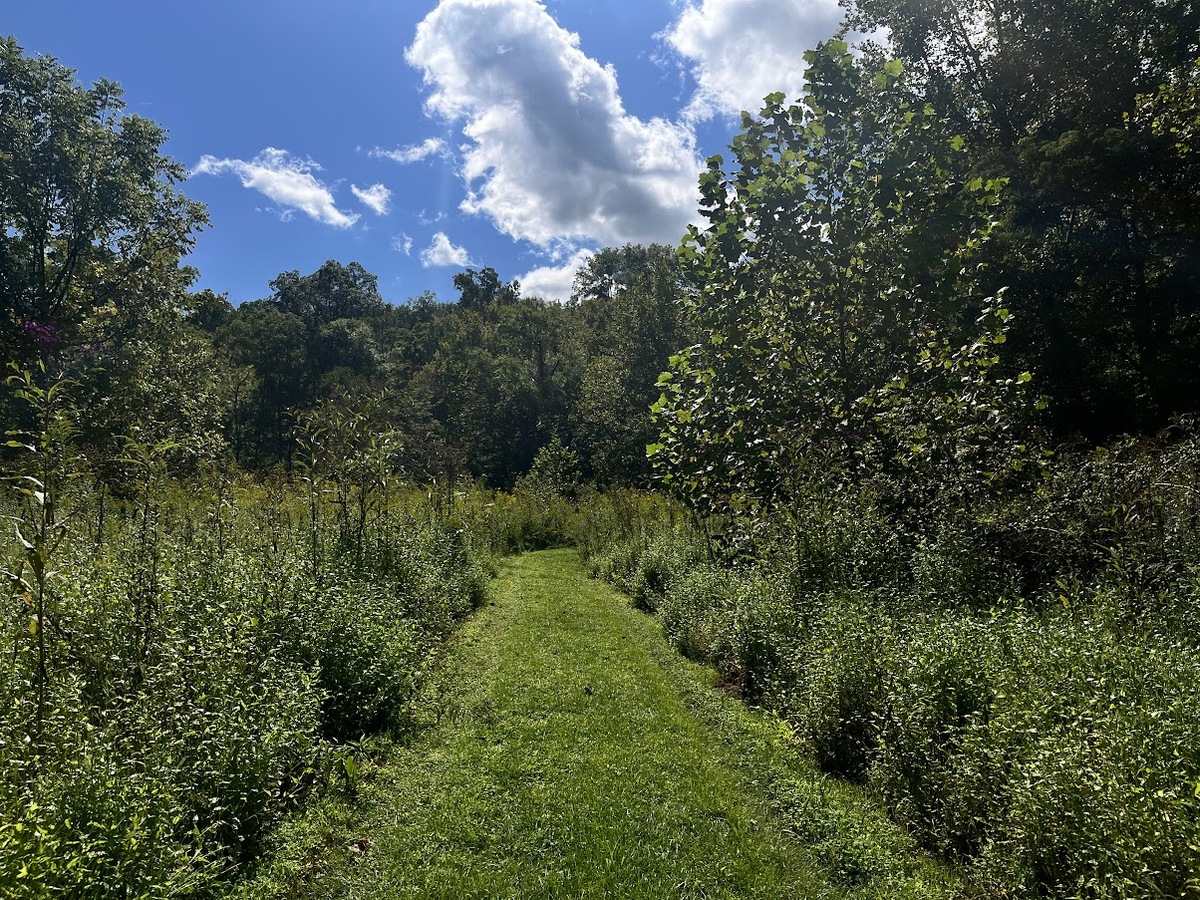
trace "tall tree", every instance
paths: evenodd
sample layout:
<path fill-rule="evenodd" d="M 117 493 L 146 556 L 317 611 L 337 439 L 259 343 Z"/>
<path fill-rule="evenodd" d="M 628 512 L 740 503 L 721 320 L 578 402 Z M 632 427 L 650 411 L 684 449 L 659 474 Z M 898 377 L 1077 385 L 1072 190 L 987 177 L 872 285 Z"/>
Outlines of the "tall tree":
<path fill-rule="evenodd" d="M 288 412 L 312 402 L 312 378 L 310 370 L 308 330 L 300 317 L 265 300 L 242 304 L 231 319 L 217 331 L 217 346 L 230 360 L 232 369 L 255 376 L 248 383 L 244 377 L 239 384 L 232 410 L 231 442 L 240 461 L 246 464 L 259 465 L 289 458 L 292 450 L 292 422 Z"/>
<path fill-rule="evenodd" d="M 282 310 L 298 316 L 312 331 L 339 319 L 370 317 L 383 312 L 384 303 L 378 292 L 377 278 L 356 261 L 345 265 L 330 259 L 315 272 L 301 277 L 297 271 L 284 272 L 269 283 L 273 293 L 271 301 Z"/>
<path fill-rule="evenodd" d="M 186 176 L 182 166 L 159 153 L 166 136 L 161 126 L 137 115 L 125 115 L 120 87 L 104 79 L 85 89 L 75 80 L 74 73 L 49 57 L 27 57 L 14 38 L 0 39 L 0 350 L 6 359 L 27 360 L 62 347 L 105 340 L 144 314 L 174 306 L 194 273 L 179 268 L 180 259 L 192 245 L 194 232 L 208 221 L 203 206 L 184 197 L 175 187 Z"/>
<path fill-rule="evenodd" d="M 620 248 L 607 248 L 592 256 L 576 275 L 573 290 L 587 343 L 586 364 L 572 417 L 577 446 L 588 474 L 601 482 L 639 483 L 649 479 L 650 469 L 644 450 L 658 435 L 649 409 L 660 393 L 656 382 L 672 355 L 691 342 L 684 323 L 684 299 L 687 289 L 674 247 L 627 245 Z"/>
<path fill-rule="evenodd" d="M 498 303 L 502 304 L 515 302 L 520 297 L 520 284 L 516 281 L 506 283 L 502 282 L 497 272 L 491 267 L 486 267 L 480 271 L 468 269 L 454 276 L 453 284 L 460 292 L 460 305 L 469 308 L 477 308 Z"/>
<path fill-rule="evenodd" d="M 1118 430 L 1153 430 L 1176 414 L 1197 409 L 1200 379 L 1194 360 L 1200 348 L 1200 187 L 1195 168 L 1182 165 L 1177 141 L 1137 115 L 1140 95 L 1153 95 L 1164 85 L 1185 83 L 1200 51 L 1200 3 L 1184 0 L 852 0 L 850 22 L 862 28 L 884 27 L 926 98 L 955 117 L 955 127 L 967 137 L 978 174 L 1006 178 L 1004 229 L 993 243 L 993 269 L 1012 286 L 1013 348 L 1038 375 L 1039 387 L 1051 396 L 1054 420 L 1060 431 L 1099 438 Z"/>

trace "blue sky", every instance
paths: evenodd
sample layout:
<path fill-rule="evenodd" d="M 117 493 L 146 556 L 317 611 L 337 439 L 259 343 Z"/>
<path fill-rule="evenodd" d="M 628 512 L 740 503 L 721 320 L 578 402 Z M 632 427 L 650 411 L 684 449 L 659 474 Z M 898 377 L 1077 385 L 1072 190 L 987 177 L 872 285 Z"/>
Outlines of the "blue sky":
<path fill-rule="evenodd" d="M 428 290 L 453 300 L 452 276 L 466 267 L 493 266 L 505 280 L 521 279 L 524 293 L 564 298 L 573 272 L 592 250 L 632 241 L 676 243 L 695 214 L 696 178 L 704 157 L 724 151 L 737 126 L 737 113 L 776 89 L 795 97 L 802 83 L 802 52 L 832 33 L 841 18 L 836 0 L 238 0 L 173 5 L 156 0 L 0 0 L 0 32 L 13 35 L 27 53 L 53 55 L 88 85 L 101 76 L 122 84 L 128 111 L 153 119 L 170 132 L 164 151 L 191 171 L 183 192 L 207 205 L 212 220 L 187 261 L 202 273 L 197 286 L 227 293 L 234 303 L 269 296 L 268 282 L 282 271 L 312 272 L 326 260 L 358 261 L 377 276 L 383 297 L 397 304 Z"/>

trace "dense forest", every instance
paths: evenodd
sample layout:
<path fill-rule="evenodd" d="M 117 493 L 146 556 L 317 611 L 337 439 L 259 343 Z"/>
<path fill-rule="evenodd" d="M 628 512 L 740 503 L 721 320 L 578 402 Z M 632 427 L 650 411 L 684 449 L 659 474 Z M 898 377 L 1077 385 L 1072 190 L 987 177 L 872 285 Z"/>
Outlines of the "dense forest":
<path fill-rule="evenodd" d="M 961 865 L 982 896 L 1200 897 L 1200 230 L 1200 9 L 1194 3 L 854 0 L 845 28 L 891 35 L 887 47 L 832 40 L 808 52 L 805 96 L 770 95 L 701 177 L 701 220 L 679 244 L 604 248 L 577 273 L 570 303 L 545 302 L 485 266 L 454 277 L 459 296 L 385 304 L 372 274 L 353 261 L 279 274 L 253 303 L 196 290 L 186 253 L 206 220 L 155 123 L 126 113 L 116 84 L 82 85 L 56 60 L 27 56 L 13 37 L 0 44 L 0 344 L 8 370 L 0 406 L 6 426 L 4 513 L 17 527 L 4 549 L 4 659 L 0 691 L 0 889 L 16 896 L 99 896 L 120 879 L 135 897 L 210 892 L 253 860 L 263 835 L 306 795 L 354 783 L 346 741 L 403 723 L 403 708 L 445 635 L 484 596 L 488 554 L 567 542 L 660 619 L 681 651 L 715 665 L 732 691 L 781 715 L 824 770 L 860 782 L 926 847 Z"/>

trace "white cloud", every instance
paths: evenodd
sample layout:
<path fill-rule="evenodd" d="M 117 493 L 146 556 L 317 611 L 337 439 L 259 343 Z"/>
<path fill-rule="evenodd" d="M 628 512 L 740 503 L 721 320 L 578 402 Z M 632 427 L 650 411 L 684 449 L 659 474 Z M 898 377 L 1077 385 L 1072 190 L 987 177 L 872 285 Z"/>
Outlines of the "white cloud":
<path fill-rule="evenodd" d="M 436 232 L 431 245 L 420 253 L 420 258 L 423 268 L 452 266 L 463 267 L 471 265 L 467 249 L 453 245 L 447 235 L 442 232 Z"/>
<path fill-rule="evenodd" d="M 594 254 L 592 250 L 582 249 L 576 251 L 569 261 L 560 266 L 547 266 L 536 268 L 517 279 L 520 283 L 522 296 L 535 296 L 550 300 L 564 302 L 570 299 L 574 277 L 577 272 Z"/>
<path fill-rule="evenodd" d="M 685 111 L 685 120 L 700 121 L 724 114 L 736 115 L 744 109 L 757 114 L 766 95 L 781 90 L 791 102 L 801 97 L 805 65 L 802 54 L 833 35 L 841 23 L 844 11 L 836 0 L 700 0 L 690 0 L 679 19 L 664 35 L 670 46 L 691 62 L 697 88 Z"/>
<path fill-rule="evenodd" d="M 352 184 L 351 191 L 363 204 L 379 215 L 385 215 L 389 212 L 392 193 L 384 184 L 376 184 L 364 189 Z"/>
<path fill-rule="evenodd" d="M 219 159 L 210 155 L 203 155 L 192 173 L 217 175 L 232 173 L 239 177 L 244 187 L 255 189 L 286 209 L 299 210 L 318 222 L 341 228 L 353 226 L 359 219 L 359 215 L 344 213 L 337 208 L 330 189 L 312 174 L 322 169 L 315 161 L 291 156 L 287 151 L 268 147 L 250 161 L 235 159 Z"/>
<path fill-rule="evenodd" d="M 447 151 L 447 147 L 444 141 L 438 138 L 430 138 L 419 144 L 391 150 L 385 150 L 381 148 L 375 148 L 370 151 L 369 155 L 374 158 L 386 158 L 401 164 L 409 164 L 421 161 L 433 155 L 444 155 Z"/>
<path fill-rule="evenodd" d="M 392 248 L 398 252 L 402 252 L 405 256 L 411 256 L 411 252 L 414 244 L 413 238 L 405 232 L 399 237 L 393 238 L 392 244 Z"/>
<path fill-rule="evenodd" d="M 643 121 L 624 112 L 614 70 L 587 57 L 580 49 L 578 36 L 561 29 L 538 0 L 443 0 L 420 24 L 406 57 L 433 90 L 427 100 L 427 111 L 461 123 L 466 139 L 462 174 L 469 188 L 461 210 L 489 217 L 501 232 L 545 247 L 558 240 L 616 245 L 628 242 L 676 242 L 688 222 L 696 217 L 700 165 L 691 128 L 661 119 Z"/>

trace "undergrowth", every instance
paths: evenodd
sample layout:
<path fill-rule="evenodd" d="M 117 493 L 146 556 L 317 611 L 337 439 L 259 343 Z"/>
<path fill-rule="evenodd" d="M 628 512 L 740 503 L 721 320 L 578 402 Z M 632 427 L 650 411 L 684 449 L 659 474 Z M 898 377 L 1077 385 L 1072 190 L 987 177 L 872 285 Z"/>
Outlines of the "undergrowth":
<path fill-rule="evenodd" d="M 1127 443 L 1086 454 L 1063 454 L 1034 493 L 966 515 L 946 515 L 935 539 L 910 541 L 870 502 L 812 502 L 757 537 L 753 548 L 711 541 L 689 516 L 649 500 L 613 498 L 590 509 L 580 543 L 592 572 L 620 586 L 656 615 L 679 650 L 718 669 L 730 690 L 781 715 L 823 770 L 863 784 L 922 845 L 964 865 L 971 881 L 984 896 L 1112 898 L 1200 897 L 1200 656 L 1197 651 L 1200 581 L 1200 438 L 1176 436 L 1160 448 Z"/>
<path fill-rule="evenodd" d="M 240 874 L 255 858 L 266 835 L 297 803 L 332 786 L 352 784 L 356 741 L 402 723 L 407 703 L 454 624 L 486 597 L 487 563 L 461 525 L 431 515 L 422 498 L 394 490 L 374 508 L 360 532 L 342 530 L 334 495 L 297 480 L 254 481 L 220 475 L 183 481 L 151 475 L 139 489 L 118 494 L 92 478 L 56 479 L 52 473 L 35 492 L 7 497 L 3 514 L 16 521 L 21 539 L 6 561 L 0 701 L 0 897 L 110 897 L 119 884 L 125 897 L 204 896 Z"/>

